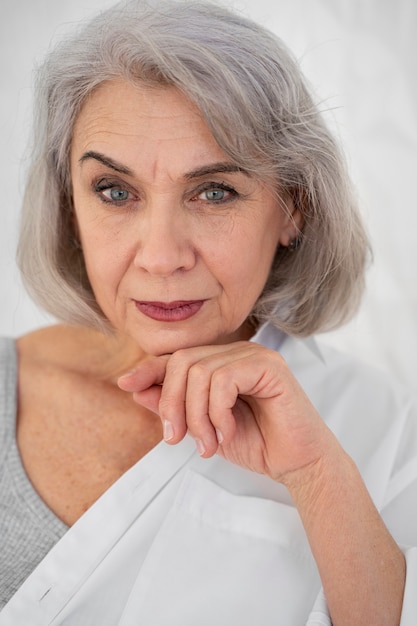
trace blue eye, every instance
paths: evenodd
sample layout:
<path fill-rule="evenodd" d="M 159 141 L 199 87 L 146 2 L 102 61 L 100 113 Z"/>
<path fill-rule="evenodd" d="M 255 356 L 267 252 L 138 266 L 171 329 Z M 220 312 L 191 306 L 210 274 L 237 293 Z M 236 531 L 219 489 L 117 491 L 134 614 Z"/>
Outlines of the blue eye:
<path fill-rule="evenodd" d="M 239 196 L 236 190 L 229 186 L 222 183 L 213 183 L 215 182 L 205 185 L 197 191 L 195 198 L 201 201 L 214 204 L 222 204 L 227 203 L 237 197 Z"/>
<path fill-rule="evenodd" d="M 124 189 L 115 187 L 102 191 L 103 195 L 108 199 L 114 202 L 122 202 L 128 200 L 130 195 L 128 191 Z"/>
<path fill-rule="evenodd" d="M 211 189 L 204 192 L 207 199 L 207 200 L 212 201 L 220 201 L 224 199 L 226 195 L 226 191 L 223 189 Z"/>
<path fill-rule="evenodd" d="M 125 203 L 132 199 L 132 193 L 120 183 L 106 179 L 101 179 L 98 183 L 94 185 L 94 190 L 98 195 L 102 202 L 116 205 Z"/>

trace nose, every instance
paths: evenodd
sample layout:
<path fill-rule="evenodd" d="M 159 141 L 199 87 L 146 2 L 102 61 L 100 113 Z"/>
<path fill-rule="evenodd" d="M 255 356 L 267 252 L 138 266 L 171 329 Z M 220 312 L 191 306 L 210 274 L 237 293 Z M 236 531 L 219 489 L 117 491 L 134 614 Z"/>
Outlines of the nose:
<path fill-rule="evenodd" d="M 148 208 L 141 218 L 139 226 L 139 238 L 135 258 L 135 266 L 140 268 L 155 276 L 169 276 L 179 270 L 189 270 L 193 268 L 196 262 L 196 252 L 191 240 L 190 230 L 187 226 L 187 220 L 181 215 L 181 211 L 167 207 Z"/>

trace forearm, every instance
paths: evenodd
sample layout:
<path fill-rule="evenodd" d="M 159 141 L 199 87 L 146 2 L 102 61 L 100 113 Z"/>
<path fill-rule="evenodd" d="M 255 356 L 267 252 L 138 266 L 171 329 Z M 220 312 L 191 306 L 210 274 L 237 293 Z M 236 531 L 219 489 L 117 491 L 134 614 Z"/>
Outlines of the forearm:
<path fill-rule="evenodd" d="M 405 579 L 405 561 L 403 555 L 386 528 L 370 497 L 354 463 L 338 446 L 325 461 L 321 461 L 307 471 L 295 473 L 286 481 L 303 522 L 320 574 L 333 626 L 399 626 Z"/>

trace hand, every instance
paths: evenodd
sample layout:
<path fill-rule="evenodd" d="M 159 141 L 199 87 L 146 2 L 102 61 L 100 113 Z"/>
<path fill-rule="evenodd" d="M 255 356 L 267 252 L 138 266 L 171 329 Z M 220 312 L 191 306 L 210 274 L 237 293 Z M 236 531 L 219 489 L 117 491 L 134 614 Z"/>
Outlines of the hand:
<path fill-rule="evenodd" d="M 132 372 L 119 379 L 120 388 L 132 392 L 135 401 L 158 414 L 163 423 L 165 440 L 172 445 L 182 440 L 188 431 L 195 440 L 200 454 L 209 458 L 216 452 L 228 460 L 253 471 L 266 474 L 282 483 L 290 473 L 314 466 L 322 457 L 333 437 L 279 354 L 255 343 L 238 342 L 231 344 L 191 348 L 178 351 L 174 354 L 147 359 Z"/>
<path fill-rule="evenodd" d="M 171 355 L 148 358 L 135 371 L 119 379 L 121 389 L 132 392 L 136 401 L 159 415 L 164 425 L 165 438 L 171 445 L 180 442 L 188 431 L 195 439 L 203 457 L 209 457 L 217 452 L 225 458 L 255 472 L 264 473 L 287 486 L 303 523 L 320 574 L 333 624 L 399 624 L 405 577 L 405 563 L 403 555 L 389 534 L 370 497 L 356 467 L 319 416 L 280 355 L 254 343 L 241 342 L 225 345 L 200 347 L 181 350 Z M 385 565 L 374 567 L 376 561 Z"/>

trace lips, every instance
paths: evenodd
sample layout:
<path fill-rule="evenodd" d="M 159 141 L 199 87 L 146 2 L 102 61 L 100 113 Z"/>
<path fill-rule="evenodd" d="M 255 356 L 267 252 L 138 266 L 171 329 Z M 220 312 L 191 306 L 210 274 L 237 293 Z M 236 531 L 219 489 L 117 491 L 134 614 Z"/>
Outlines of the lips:
<path fill-rule="evenodd" d="M 198 313 L 206 300 L 180 300 L 182 301 L 164 302 L 134 301 L 138 310 L 147 317 L 157 321 L 166 322 L 177 322 L 186 320 L 192 317 Z"/>

